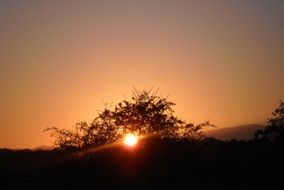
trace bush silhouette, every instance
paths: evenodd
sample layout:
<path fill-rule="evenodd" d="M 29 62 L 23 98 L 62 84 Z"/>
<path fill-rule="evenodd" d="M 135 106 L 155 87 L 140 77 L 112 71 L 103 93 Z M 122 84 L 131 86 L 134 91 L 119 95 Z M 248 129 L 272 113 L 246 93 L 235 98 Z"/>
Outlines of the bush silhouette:
<path fill-rule="evenodd" d="M 65 189 L 89 189 L 93 188 L 102 189 L 284 189 L 283 177 L 281 173 L 284 169 L 283 161 L 284 157 L 283 150 L 283 144 L 279 142 L 281 135 L 276 136 L 269 130 L 272 125 L 283 130 L 283 102 L 274 112 L 274 118 L 269 120 L 269 125 L 263 132 L 262 138 L 268 138 L 266 134 L 273 134 L 272 139 L 243 141 L 234 140 L 228 141 L 222 141 L 211 138 L 204 138 L 200 130 L 206 123 L 195 125 L 189 123 L 176 117 L 172 108 L 174 104 L 163 98 L 159 97 L 154 93 L 142 91 L 135 91 L 131 100 L 125 100 L 115 106 L 113 110 L 107 109 L 98 114 L 94 121 L 89 124 L 85 122 L 81 122 L 72 130 L 53 128 L 49 129 L 56 138 L 56 142 L 60 149 L 50 150 L 18 150 L 0 149 L 0 180 L 3 187 L 15 188 L 32 187 L 43 187 L 51 189 L 55 187 Z M 93 147 L 74 151 L 69 148 L 79 148 L 111 142 L 115 142 L 128 132 L 137 133 L 137 135 L 151 135 L 147 138 L 142 138 L 135 149 L 129 149 L 122 146 L 114 146 L 98 151 L 90 151 Z"/>
<path fill-rule="evenodd" d="M 156 92 L 142 90 L 142 91 L 134 89 L 131 100 L 124 100 L 115 105 L 114 110 L 106 108 L 90 123 L 84 122 L 77 123 L 74 130 L 60 129 L 55 127 L 46 129 L 46 131 L 52 131 L 51 135 L 55 138 L 55 145 L 61 149 L 78 148 L 87 147 L 93 145 L 98 145 L 120 141 L 121 141 L 125 134 L 130 133 L 140 136 L 156 135 L 162 138 L 166 137 L 170 138 L 199 140 L 205 138 L 201 130 L 205 127 L 215 126 L 208 121 L 196 125 L 185 121 L 176 116 L 173 107 L 176 104 L 170 101 L 165 98 L 158 96 Z"/>
<path fill-rule="evenodd" d="M 261 130 L 258 130 L 255 134 L 255 138 L 258 139 L 266 140 L 276 142 L 283 142 L 284 140 L 284 102 L 282 101 L 280 101 L 280 103 L 279 107 L 275 109 L 275 111 L 271 114 L 275 117 L 270 118 L 268 121 L 268 125 L 265 129 Z"/>

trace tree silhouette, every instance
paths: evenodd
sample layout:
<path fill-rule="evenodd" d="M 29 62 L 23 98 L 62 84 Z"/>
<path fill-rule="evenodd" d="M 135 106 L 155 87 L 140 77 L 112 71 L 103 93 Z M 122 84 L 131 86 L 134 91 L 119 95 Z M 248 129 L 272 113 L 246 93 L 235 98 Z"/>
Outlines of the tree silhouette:
<path fill-rule="evenodd" d="M 177 117 L 173 109 L 174 103 L 157 95 L 157 90 L 154 94 L 152 91 L 139 91 L 135 89 L 133 92 L 131 100 L 124 100 L 115 105 L 114 110 L 111 110 L 107 108 L 103 111 L 89 124 L 85 122 L 76 123 L 75 129 L 71 130 L 54 128 L 47 128 L 46 131 L 52 131 L 51 135 L 55 138 L 55 145 L 62 149 L 87 147 L 91 145 L 98 145 L 120 141 L 121 141 L 125 134 L 130 133 L 143 137 L 150 135 L 157 135 L 162 138 L 166 137 L 170 138 L 185 139 L 183 138 L 198 140 L 203 139 L 204 136 L 201 130 L 205 127 L 215 126 L 208 121 L 195 125 L 193 123 L 189 123 Z"/>
<path fill-rule="evenodd" d="M 258 130 L 255 134 L 255 138 L 258 139 L 267 140 L 271 141 L 276 142 L 284 141 L 284 103 L 281 99 L 279 107 L 275 109 L 276 110 L 272 113 L 273 117 L 268 120 L 268 125 L 265 129 L 261 130 Z"/>

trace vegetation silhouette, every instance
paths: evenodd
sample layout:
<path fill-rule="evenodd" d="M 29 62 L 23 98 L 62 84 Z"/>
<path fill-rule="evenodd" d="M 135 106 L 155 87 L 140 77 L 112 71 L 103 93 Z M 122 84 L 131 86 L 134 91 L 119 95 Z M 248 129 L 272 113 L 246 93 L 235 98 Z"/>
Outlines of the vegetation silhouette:
<path fill-rule="evenodd" d="M 102 130 L 99 134 L 105 134 L 108 128 L 114 134 L 100 139 L 96 137 L 79 134 L 80 130 L 75 132 L 62 129 L 51 129 L 63 140 L 57 139 L 59 148 L 52 150 L 20 150 L 0 149 L 0 179 L 1 187 L 7 187 L 6 189 L 22 188 L 61 189 L 220 189 L 284 189 L 283 175 L 284 167 L 283 161 L 284 157 L 283 142 L 279 134 L 275 135 L 275 126 L 283 129 L 283 101 L 273 113 L 274 117 L 268 121 L 268 127 L 262 131 L 261 135 L 248 141 L 240 141 L 236 140 L 222 141 L 204 136 L 199 129 L 198 125 L 193 125 L 193 132 L 187 133 L 176 131 L 179 127 L 192 129 L 190 125 L 184 121 L 178 122 L 171 122 L 180 120 L 169 109 L 167 100 L 145 91 L 139 93 L 131 101 L 127 101 L 117 105 L 117 109 L 111 110 L 107 109 L 100 114 L 94 124 L 78 125 L 85 127 L 82 131 L 86 133 L 89 129 L 92 135 L 98 135 L 91 130 Z M 94 144 L 94 146 L 114 141 L 109 137 L 114 137 L 115 141 L 122 137 L 117 136 L 117 128 L 113 127 L 101 129 L 103 127 L 119 124 L 123 126 L 129 122 L 132 122 L 130 126 L 124 127 L 125 132 L 135 132 L 140 134 L 157 133 L 146 138 L 142 138 L 135 148 L 129 149 L 122 145 L 114 146 L 94 152 L 90 152 L 81 156 L 74 154 Z M 162 123 L 154 119 L 160 117 L 167 112 Z M 162 124 L 149 128 L 143 128 L 147 124 Z M 72 138 L 75 134 L 78 141 L 69 141 L 70 133 Z M 148 117 L 146 121 L 142 121 L 139 117 L 144 114 Z M 160 107 L 153 110 L 161 110 L 156 112 L 149 111 L 155 106 Z M 269 129 L 273 126 L 273 133 L 264 131 Z M 78 150 L 71 149 L 67 147 L 82 147 Z M 168 127 L 162 127 L 166 123 Z"/>
<path fill-rule="evenodd" d="M 208 121 L 195 125 L 193 123 L 189 123 L 176 116 L 173 107 L 175 104 L 167 99 L 157 95 L 158 90 L 155 92 L 143 90 L 141 91 L 134 89 L 131 100 L 124 100 L 116 104 L 113 110 L 106 108 L 89 124 L 86 122 L 77 123 L 74 130 L 60 129 L 55 127 L 46 129 L 46 131 L 51 131 L 54 138 L 55 136 L 55 145 L 61 149 L 66 149 L 83 148 L 96 145 L 101 145 L 121 141 L 125 135 L 129 133 L 134 134 L 140 137 L 146 137 L 152 135 L 158 136 L 162 138 L 172 138 L 181 139 L 188 138 L 196 140 L 201 140 L 205 137 L 202 131 L 203 128 L 208 127 L 216 127 Z"/>
<path fill-rule="evenodd" d="M 266 128 L 264 129 L 258 130 L 255 134 L 255 138 L 261 140 L 271 141 L 276 142 L 284 142 L 284 103 L 281 99 L 279 107 L 275 109 L 276 110 L 272 113 L 273 117 L 269 119 L 268 120 L 268 124 Z"/>

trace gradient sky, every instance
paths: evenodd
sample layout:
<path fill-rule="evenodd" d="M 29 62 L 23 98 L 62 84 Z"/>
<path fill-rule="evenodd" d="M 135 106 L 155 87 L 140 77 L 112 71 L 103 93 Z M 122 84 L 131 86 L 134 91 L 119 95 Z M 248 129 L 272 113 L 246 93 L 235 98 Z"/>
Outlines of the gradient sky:
<path fill-rule="evenodd" d="M 222 0 L 195 1 L 175 0 L 140 0 L 62 1 L 20 1 L 9 0 L 0 2 L 0 137 L 0 147 L 21 148 L 52 144 L 48 133 L 43 133 L 44 128 L 53 126 L 65 128 L 71 128 L 76 122 L 84 120 L 91 121 L 96 115 L 97 111 L 104 108 L 104 102 L 115 103 L 125 96 L 130 97 L 133 86 L 140 89 L 160 88 L 160 93 L 177 103 L 175 108 L 178 115 L 192 122 L 199 122 L 209 119 L 219 127 L 224 127 L 252 123 L 263 123 L 278 104 L 279 99 L 284 98 L 284 1 L 280 0 L 238 0 L 234 1 Z"/>

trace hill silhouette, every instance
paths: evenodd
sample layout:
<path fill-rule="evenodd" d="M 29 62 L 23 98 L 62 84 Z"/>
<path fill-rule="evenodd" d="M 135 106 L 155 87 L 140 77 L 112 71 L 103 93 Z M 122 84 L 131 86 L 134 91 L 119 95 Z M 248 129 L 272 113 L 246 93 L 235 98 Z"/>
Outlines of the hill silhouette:
<path fill-rule="evenodd" d="M 213 137 L 220 140 L 229 140 L 233 139 L 242 140 L 250 140 L 254 138 L 254 135 L 257 130 L 262 129 L 266 126 L 263 125 L 255 124 L 246 124 L 248 125 L 243 125 L 231 127 L 217 128 L 205 131 L 203 132 L 209 137 Z"/>

